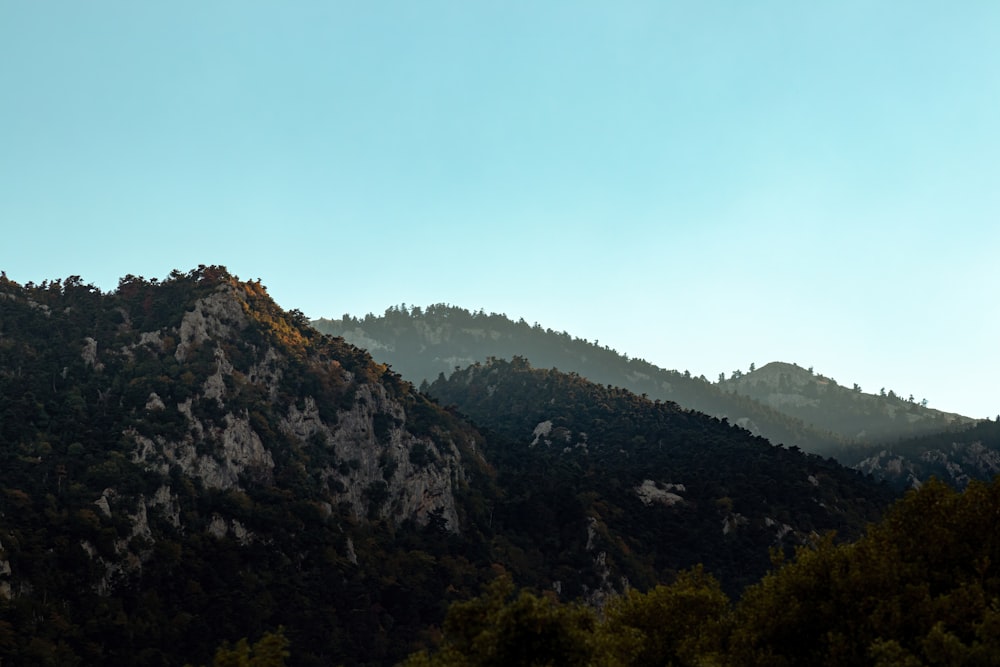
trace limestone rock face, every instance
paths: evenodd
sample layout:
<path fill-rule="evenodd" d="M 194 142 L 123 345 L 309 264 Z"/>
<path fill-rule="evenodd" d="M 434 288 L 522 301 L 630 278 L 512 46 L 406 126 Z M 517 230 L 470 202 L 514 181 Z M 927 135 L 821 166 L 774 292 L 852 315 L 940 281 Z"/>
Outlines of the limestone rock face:
<path fill-rule="evenodd" d="M 175 331 L 139 332 L 139 344 L 160 343 L 168 336 L 178 339 L 173 355 L 182 368 L 192 365 L 194 349 L 211 350 L 213 371 L 201 380 L 196 394 L 170 407 L 156 392 L 149 394 L 145 410 L 180 414 L 186 426 L 180 437 L 143 433 L 133 427 L 124 433 L 134 444 L 132 460 L 166 475 L 175 466 L 208 489 L 241 490 L 246 482 L 271 483 L 276 465 L 271 449 L 279 443 L 265 441 L 250 417 L 251 406 L 235 407 L 236 393 L 252 391 L 265 398 L 266 408 L 281 415 L 277 430 L 299 446 L 322 446 L 335 461 L 321 469 L 331 504 L 347 503 L 358 519 L 379 518 L 399 523 L 411 518 L 424 525 L 433 514 L 444 520 L 449 530 L 457 531 L 459 524 L 453 486 L 465 479 L 460 452 L 453 442 L 417 436 L 409 430 L 405 408 L 378 382 L 358 382 L 353 374 L 334 362 L 324 369 L 334 383 L 350 387 L 354 392 L 350 404 L 336 411 L 336 419 L 322 418 L 317 395 L 289 396 L 282 383 L 289 373 L 289 355 L 277 345 L 252 346 L 241 370 L 226 351 L 253 322 L 238 291 L 225 284 L 187 310 Z M 208 532 L 226 534 L 217 526 Z M 208 405 L 213 416 L 204 415 Z"/>
<path fill-rule="evenodd" d="M 180 339 L 175 354 L 178 361 L 184 361 L 190 348 L 212 338 L 227 338 L 246 327 L 248 320 L 233 289 L 226 286 L 207 297 L 197 301 L 194 310 L 186 313 L 181 321 L 179 331 Z"/>

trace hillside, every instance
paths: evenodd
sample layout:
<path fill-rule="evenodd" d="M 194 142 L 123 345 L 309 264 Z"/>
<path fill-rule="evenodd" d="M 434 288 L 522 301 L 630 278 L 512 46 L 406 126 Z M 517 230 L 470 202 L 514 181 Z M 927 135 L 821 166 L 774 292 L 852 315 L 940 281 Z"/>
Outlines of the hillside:
<path fill-rule="evenodd" d="M 443 612 L 449 599 L 473 593 L 490 577 L 488 555 L 473 556 L 485 541 L 476 533 L 473 500 L 491 492 L 491 484 L 474 449 L 482 436 L 463 421 L 437 407 L 392 372 L 352 345 L 318 334 L 299 313 L 281 311 L 259 283 L 241 282 L 220 267 L 204 267 L 160 281 L 127 276 L 113 294 L 103 294 L 76 278 L 25 286 L 0 280 L 0 588 L 0 641 L 5 665 L 154 665 L 209 661 L 215 645 L 285 627 L 299 664 L 385 664 L 399 658 Z"/>
<path fill-rule="evenodd" d="M 507 500 L 496 508 L 493 519 L 500 527 L 509 522 L 538 527 L 530 542 L 520 545 L 527 555 L 554 564 L 573 554 L 602 552 L 608 580 L 627 579 L 641 589 L 672 577 L 674 572 L 702 563 L 733 593 L 757 578 L 769 567 L 768 547 L 805 544 L 834 529 L 844 538 L 856 537 L 867 521 L 874 519 L 892 494 L 857 473 L 829 460 L 773 445 L 743 429 L 668 402 L 652 401 L 621 389 L 592 384 L 578 375 L 534 368 L 517 356 L 513 361 L 491 360 L 485 365 L 476 364 L 433 383 L 427 391 L 443 403 L 454 404 L 492 436 L 485 456 L 496 466 Z M 562 579 L 554 569 L 551 578 Z"/>
<path fill-rule="evenodd" d="M 282 311 L 258 282 L 243 282 L 220 267 L 202 267 L 161 280 L 126 276 L 113 293 L 104 293 L 76 278 L 21 286 L 0 276 L 0 594 L 0 647 L 5 665 L 159 665 L 209 662 L 215 646 L 247 637 L 252 641 L 284 627 L 295 665 L 389 665 L 435 637 L 450 602 L 471 598 L 501 570 L 520 585 L 597 605 L 628 585 L 641 589 L 672 579 L 677 569 L 703 560 L 731 591 L 760 576 L 768 566 L 767 547 L 801 545 L 831 527 L 849 538 L 884 507 L 892 493 L 829 461 L 772 445 L 716 419 L 587 382 L 576 376 L 511 367 L 508 383 L 479 382 L 495 376 L 470 370 L 466 390 L 479 388 L 494 401 L 495 423 L 478 415 L 487 430 L 475 427 L 454 408 L 442 407 L 358 347 L 313 330 L 300 313 Z"/>
<path fill-rule="evenodd" d="M 358 318 L 346 314 L 339 320 L 320 319 L 313 323 L 320 330 L 368 349 L 376 359 L 389 364 L 415 385 L 491 357 L 507 359 L 522 355 L 538 368 L 554 368 L 579 374 L 596 383 L 617 386 L 728 420 L 776 443 L 798 446 L 807 451 L 850 460 L 856 447 L 949 429 L 955 425 L 973 421 L 961 416 L 938 412 L 894 395 L 875 396 L 837 386 L 831 379 L 815 375 L 792 364 L 774 363 L 717 383 L 686 372 L 667 370 L 588 341 L 495 313 L 474 312 L 441 304 L 424 308 L 391 307 L 383 315 Z"/>
<path fill-rule="evenodd" d="M 472 313 L 460 308 L 438 304 L 425 309 L 401 307 L 388 309 L 383 316 L 368 315 L 359 319 L 346 314 L 339 320 L 320 319 L 312 322 L 320 331 L 337 336 L 366 349 L 377 359 L 390 365 L 405 378 L 417 384 L 451 373 L 457 368 L 492 358 L 511 359 L 516 356 L 526 357 L 536 368 L 553 368 L 576 373 L 598 384 L 617 386 L 654 399 L 677 402 L 684 407 L 729 420 L 776 443 L 794 444 L 810 452 L 829 453 L 838 450 L 848 443 L 845 438 L 812 426 L 750 398 L 724 390 L 703 377 L 693 377 L 690 373 L 661 369 L 641 359 L 627 357 L 607 347 L 520 320 L 516 322 L 501 314 Z"/>
<path fill-rule="evenodd" d="M 886 442 L 928 433 L 942 432 L 962 425 L 971 425 L 975 421 L 960 415 L 927 408 L 911 396 L 905 399 L 891 390 L 875 394 L 864 393 L 856 384 L 852 389 L 841 386 L 834 380 L 793 364 L 774 362 L 745 374 L 740 373 L 721 383 L 719 387 L 751 398 L 793 417 L 859 442 L 869 443 Z"/>

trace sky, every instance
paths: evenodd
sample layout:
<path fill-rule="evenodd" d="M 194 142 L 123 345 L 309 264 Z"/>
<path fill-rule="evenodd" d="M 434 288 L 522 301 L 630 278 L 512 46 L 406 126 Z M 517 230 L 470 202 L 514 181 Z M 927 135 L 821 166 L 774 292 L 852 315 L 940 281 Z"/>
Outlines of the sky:
<path fill-rule="evenodd" d="M 943 410 L 992 419 L 1000 409 L 1000 39 L 1000 3 L 988 0 L 951 3 L 917 1 L 497 1 L 324 2 L 235 0 L 150 2 L 0 0 L 0 269 L 20 284 L 76 275 L 106 291 L 127 274 L 164 278 L 172 270 L 219 263 L 243 279 L 261 279 L 280 306 L 317 318 L 382 312 L 389 306 L 446 303 L 539 323 L 661 366 L 710 378 L 781 359 L 873 393 L 884 387 Z"/>

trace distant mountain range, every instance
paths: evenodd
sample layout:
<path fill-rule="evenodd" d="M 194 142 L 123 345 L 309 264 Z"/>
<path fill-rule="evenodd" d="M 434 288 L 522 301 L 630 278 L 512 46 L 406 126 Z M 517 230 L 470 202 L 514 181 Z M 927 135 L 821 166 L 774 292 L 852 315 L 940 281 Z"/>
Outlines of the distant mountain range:
<path fill-rule="evenodd" d="M 848 460 L 869 447 L 919 435 L 945 432 L 973 424 L 974 419 L 934 410 L 890 392 L 882 397 L 839 386 L 834 380 L 789 363 L 775 363 L 714 383 L 685 371 L 667 370 L 591 342 L 502 315 L 473 312 L 444 304 L 424 308 L 391 307 L 381 316 L 368 315 L 360 319 L 347 315 L 338 320 L 319 319 L 313 323 L 320 331 L 340 337 L 365 349 L 415 383 L 428 382 L 473 363 L 522 356 L 538 368 L 554 368 L 578 374 L 598 384 L 621 387 L 653 399 L 673 401 L 684 407 L 726 419 L 774 442 L 799 447 L 806 451 Z"/>

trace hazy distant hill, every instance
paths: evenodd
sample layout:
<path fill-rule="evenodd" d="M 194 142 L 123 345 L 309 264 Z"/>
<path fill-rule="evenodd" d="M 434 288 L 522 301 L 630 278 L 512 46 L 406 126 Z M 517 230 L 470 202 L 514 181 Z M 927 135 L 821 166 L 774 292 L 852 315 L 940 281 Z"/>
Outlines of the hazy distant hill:
<path fill-rule="evenodd" d="M 852 390 L 841 386 L 833 379 L 789 363 L 773 362 L 746 374 L 739 374 L 721 383 L 719 387 L 754 399 L 775 409 L 822 429 L 828 430 L 859 442 L 885 442 L 927 433 L 940 432 L 976 421 L 961 415 L 929 409 L 911 397 L 905 399 L 891 391 L 880 395 L 865 393 L 856 384 Z"/>
<path fill-rule="evenodd" d="M 445 304 L 422 308 L 392 307 L 381 316 L 368 315 L 361 319 L 346 315 L 338 320 L 320 319 L 313 324 L 324 333 L 340 336 L 365 349 L 415 383 L 434 380 L 440 374 L 493 357 L 507 359 L 523 355 L 537 368 L 556 368 L 577 373 L 596 383 L 622 387 L 655 399 L 670 400 L 717 417 L 723 417 L 777 443 L 800 446 L 807 451 L 840 456 L 856 445 L 945 429 L 964 418 L 927 409 L 907 401 L 856 393 L 836 386 L 830 379 L 812 375 L 792 364 L 771 364 L 740 378 L 717 383 L 679 371 L 662 369 L 640 359 L 630 358 L 601 345 L 497 314 L 475 313 Z"/>

